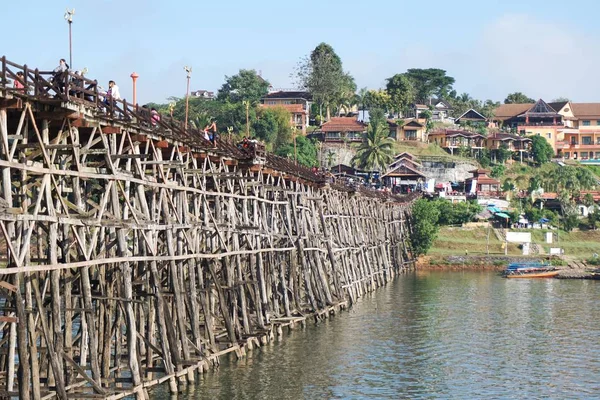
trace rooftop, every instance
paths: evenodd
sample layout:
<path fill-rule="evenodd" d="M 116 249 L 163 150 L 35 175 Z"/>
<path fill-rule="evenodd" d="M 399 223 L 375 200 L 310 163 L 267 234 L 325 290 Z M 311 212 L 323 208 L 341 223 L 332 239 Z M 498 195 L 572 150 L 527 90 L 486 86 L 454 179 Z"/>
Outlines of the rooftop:
<path fill-rule="evenodd" d="M 324 132 L 362 132 L 366 130 L 367 124 L 361 122 L 356 119 L 356 117 L 333 117 L 327 123 L 322 124 L 321 129 Z"/>

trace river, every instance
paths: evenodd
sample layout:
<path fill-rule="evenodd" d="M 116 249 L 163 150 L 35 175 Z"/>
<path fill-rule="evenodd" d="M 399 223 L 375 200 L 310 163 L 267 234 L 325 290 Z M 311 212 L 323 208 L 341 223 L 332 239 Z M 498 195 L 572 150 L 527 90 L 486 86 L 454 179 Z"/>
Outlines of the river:
<path fill-rule="evenodd" d="M 197 384 L 181 396 L 187 399 L 329 399 L 359 399 L 366 398 L 389 399 L 467 399 L 523 399 L 600 398 L 600 282 L 575 280 L 510 280 L 502 278 L 495 272 L 419 272 L 401 276 L 393 283 L 360 301 L 350 310 L 328 321 L 284 334 L 283 340 L 250 352 L 246 359 L 224 358 L 217 372 L 205 374 Z M 152 390 L 153 399 L 169 398 L 168 391 L 165 386 Z"/>

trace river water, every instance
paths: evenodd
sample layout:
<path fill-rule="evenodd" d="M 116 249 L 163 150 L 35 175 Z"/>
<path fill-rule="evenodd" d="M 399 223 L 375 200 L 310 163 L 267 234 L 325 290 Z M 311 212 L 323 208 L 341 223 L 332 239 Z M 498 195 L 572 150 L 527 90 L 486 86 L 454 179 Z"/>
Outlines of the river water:
<path fill-rule="evenodd" d="M 511 280 L 502 278 L 495 272 L 417 272 L 401 276 L 395 282 L 359 301 L 352 309 L 316 326 L 311 325 L 284 335 L 284 340 L 253 351 L 244 359 L 224 358 L 217 372 L 205 374 L 197 384 L 180 396 L 185 399 L 359 399 L 366 398 L 389 399 L 533 399 L 600 398 L 600 282 L 575 280 Z M 152 390 L 153 399 L 169 398 L 167 387 Z"/>

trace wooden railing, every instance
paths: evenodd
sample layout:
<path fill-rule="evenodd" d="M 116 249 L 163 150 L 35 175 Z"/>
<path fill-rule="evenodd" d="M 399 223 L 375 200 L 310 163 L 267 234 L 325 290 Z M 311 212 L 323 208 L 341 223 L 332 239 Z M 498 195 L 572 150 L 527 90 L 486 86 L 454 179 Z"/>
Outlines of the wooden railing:
<path fill-rule="evenodd" d="M 239 151 L 234 144 L 219 139 L 218 144 L 205 139 L 202 131 L 190 127 L 186 129 L 183 123 L 167 115 L 161 115 L 159 120 L 153 119 L 150 110 L 128 102 L 124 99 L 116 99 L 108 98 L 99 88 L 98 81 L 89 79 L 70 71 L 59 73 L 30 68 L 26 65 L 20 65 L 10 61 L 4 55 L 0 60 L 1 64 L 0 81 L 0 94 L 30 100 L 53 100 L 64 102 L 80 103 L 95 111 L 95 117 L 125 124 L 134 124 L 142 130 L 147 132 L 160 131 L 160 135 L 172 140 L 182 142 L 187 145 L 202 149 L 208 149 L 218 154 L 233 156 L 240 159 L 251 157 L 248 153 Z M 15 80 L 24 87 L 20 88 L 14 87 Z M 17 74 L 22 72 L 22 78 Z"/>

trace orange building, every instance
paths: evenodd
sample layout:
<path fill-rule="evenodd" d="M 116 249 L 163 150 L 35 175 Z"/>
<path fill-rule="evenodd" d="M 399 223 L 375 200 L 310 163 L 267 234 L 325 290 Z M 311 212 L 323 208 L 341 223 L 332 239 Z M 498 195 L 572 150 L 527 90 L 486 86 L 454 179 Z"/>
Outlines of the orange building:
<path fill-rule="evenodd" d="M 291 113 L 291 126 L 297 129 L 297 131 L 303 135 L 306 135 L 307 129 L 309 122 L 310 108 L 312 100 L 312 96 L 308 92 L 296 91 L 277 91 L 267 94 L 261 101 L 261 106 L 266 107 L 281 107 L 287 110 Z"/>

